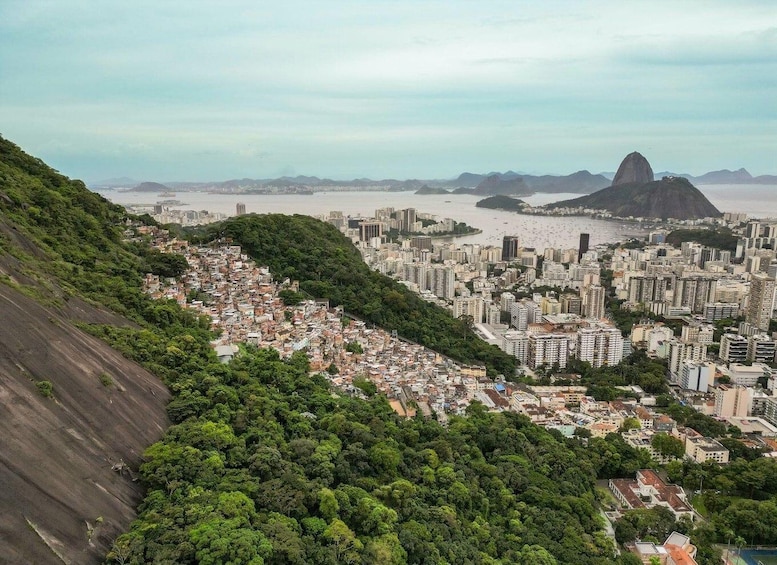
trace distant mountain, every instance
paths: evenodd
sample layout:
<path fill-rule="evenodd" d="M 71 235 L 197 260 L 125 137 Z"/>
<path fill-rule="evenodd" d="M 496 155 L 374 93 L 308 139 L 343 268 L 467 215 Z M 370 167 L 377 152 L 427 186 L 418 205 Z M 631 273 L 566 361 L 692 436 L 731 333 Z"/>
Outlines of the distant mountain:
<path fill-rule="evenodd" d="M 723 184 L 777 184 L 777 175 L 762 175 L 754 177 L 744 168 L 734 170 L 725 169 L 708 172 L 699 176 L 695 176 L 685 173 L 662 172 L 657 176 L 673 176 L 686 178 L 696 185 Z"/>
<path fill-rule="evenodd" d="M 523 177 L 526 175 L 510 170 L 503 173 L 495 172 L 490 173 L 486 176 L 490 176 L 494 174 L 498 174 L 504 179 L 514 179 Z"/>
<path fill-rule="evenodd" d="M 646 158 L 637 152 L 632 152 L 623 159 L 612 181 L 612 186 L 616 186 L 626 184 L 644 184 L 655 181 L 652 169 Z"/>
<path fill-rule="evenodd" d="M 172 190 L 166 185 L 154 182 L 143 182 L 129 190 L 136 192 L 147 192 L 151 193 L 154 192 L 158 193 Z"/>
<path fill-rule="evenodd" d="M 525 185 L 520 194 L 528 194 L 532 192 L 588 194 L 609 186 L 612 178 L 618 184 L 633 182 L 649 182 L 652 171 L 644 168 L 646 161 L 640 154 L 634 153 L 621 164 L 624 169 L 618 178 L 617 173 L 607 172 L 596 174 L 583 170 L 567 175 L 531 175 L 511 170 L 484 174 L 464 172 L 454 179 L 378 179 L 360 178 L 349 180 L 337 180 L 304 175 L 254 179 L 246 178 L 206 182 L 191 182 L 139 183 L 127 177 L 109 179 L 89 184 L 92 189 L 120 188 L 134 186 L 131 190 L 139 192 L 161 192 L 168 190 L 184 192 L 193 191 L 224 193 L 255 193 L 318 192 L 332 190 L 401 191 L 416 191 L 426 185 L 430 188 L 444 188 L 454 193 L 475 193 L 475 189 L 489 178 L 496 177 L 502 181 L 522 181 Z M 753 177 L 744 168 L 736 171 L 723 170 L 707 173 L 699 177 L 668 172 L 658 173 L 655 177 L 669 176 L 684 177 L 696 184 L 777 184 L 777 176 L 769 175 Z M 479 190 L 476 194 L 485 194 Z"/>
<path fill-rule="evenodd" d="M 475 194 L 492 195 L 500 194 L 503 195 L 514 195 L 527 196 L 533 193 L 521 177 L 506 179 L 496 174 L 488 177 L 479 183 L 475 190 Z"/>
<path fill-rule="evenodd" d="M 546 208 L 584 208 L 605 210 L 619 217 L 635 217 L 693 219 L 722 215 L 697 188 L 687 178 L 668 176 L 658 181 L 639 182 L 645 179 L 653 177 L 652 169 L 646 159 L 638 153 L 634 152 L 626 157 L 621 164 L 611 186 L 582 197 L 550 204 Z"/>
<path fill-rule="evenodd" d="M 539 176 L 525 175 L 522 177 L 526 183 L 534 192 L 553 193 L 589 193 L 603 188 L 610 185 L 610 180 L 604 176 L 600 174 L 595 175 L 586 170 L 582 170 L 566 176 L 545 175 Z"/>
<path fill-rule="evenodd" d="M 700 184 L 732 184 L 749 183 L 753 178 L 751 174 L 744 168 L 740 168 L 739 170 L 733 171 L 725 169 L 716 171 L 709 172 L 693 179 L 693 182 Z"/>
<path fill-rule="evenodd" d="M 421 188 L 416 191 L 415 194 L 422 195 L 430 195 L 449 194 L 449 191 L 443 188 L 439 187 L 431 187 L 425 184 Z"/>
<path fill-rule="evenodd" d="M 508 171 L 504 173 L 492 172 L 487 175 L 465 172 L 455 179 L 441 183 L 446 187 L 469 188 L 476 187 L 489 177 L 497 176 L 504 180 L 523 179 L 530 192 L 559 193 L 589 193 L 610 185 L 610 180 L 601 174 L 594 175 L 585 169 L 569 175 L 533 175 L 517 173 L 513 171 Z"/>
<path fill-rule="evenodd" d="M 528 205 L 524 201 L 504 195 L 495 195 L 476 202 L 476 207 L 514 211 L 520 211 Z"/>
<path fill-rule="evenodd" d="M 140 182 L 128 177 L 116 177 L 87 183 L 90 188 L 116 188 L 131 187 L 136 185 Z"/>
<path fill-rule="evenodd" d="M 697 188 L 686 179 L 681 177 L 665 177 L 660 180 L 647 183 L 632 183 L 609 187 L 589 195 L 574 199 L 550 204 L 547 208 L 573 208 L 577 207 L 606 210 L 619 217 L 637 217 L 660 218 L 691 219 L 720 216 L 721 214 Z"/>
<path fill-rule="evenodd" d="M 486 178 L 486 175 L 466 172 L 460 174 L 458 178 L 450 182 L 451 185 L 464 188 L 474 188 Z"/>
<path fill-rule="evenodd" d="M 371 190 L 404 191 L 412 191 L 418 189 L 425 184 L 432 186 L 440 186 L 444 181 L 424 181 L 416 179 L 399 180 L 395 179 L 387 179 L 373 180 L 364 178 L 349 180 L 337 180 L 301 175 L 294 177 L 285 176 L 272 179 L 254 179 L 246 178 L 212 182 L 168 182 L 168 186 L 182 192 L 189 191 L 203 191 L 233 193 L 248 192 L 283 192 L 287 189 L 291 188 L 297 191 L 304 189 L 314 191 L 325 191 L 331 188 L 345 188 Z"/>
<path fill-rule="evenodd" d="M 773 184 L 777 185 L 777 175 L 760 175 L 753 178 L 750 184 Z"/>

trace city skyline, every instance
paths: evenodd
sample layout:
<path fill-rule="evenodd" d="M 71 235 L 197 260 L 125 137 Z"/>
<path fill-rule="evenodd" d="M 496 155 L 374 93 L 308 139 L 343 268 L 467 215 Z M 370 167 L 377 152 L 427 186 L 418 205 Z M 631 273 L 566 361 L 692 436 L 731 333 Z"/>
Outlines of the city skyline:
<path fill-rule="evenodd" d="M 244 177 L 263 178 L 301 174 L 335 178 L 453 178 L 460 173 L 514 170 L 535 174 L 614 171 L 627 152 L 640 151 L 656 169 L 697 175 L 714 169 L 746 167 L 753 175 L 773 174 L 773 95 L 777 81 L 777 28 L 772 26 L 777 10 L 772 2 L 617 2 L 605 0 L 583 4 L 567 1 L 525 4 L 492 1 L 484 4 L 384 2 L 332 5 L 296 1 L 270 7 L 243 1 L 230 4 L 141 2 L 130 5 L 104 5 L 93 0 L 54 2 L 12 0 L 0 6 L 0 133 L 69 176 L 91 181 L 123 176 L 144 180 L 210 181 Z"/>

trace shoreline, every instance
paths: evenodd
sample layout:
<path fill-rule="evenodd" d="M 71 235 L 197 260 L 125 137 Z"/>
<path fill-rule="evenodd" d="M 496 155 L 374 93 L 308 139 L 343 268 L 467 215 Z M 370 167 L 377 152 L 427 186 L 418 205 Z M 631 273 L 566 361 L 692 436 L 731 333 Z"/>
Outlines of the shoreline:
<path fill-rule="evenodd" d="M 623 223 L 628 224 L 645 229 L 655 228 L 656 229 L 676 229 L 680 227 L 688 227 L 689 225 L 684 222 L 700 220 L 682 220 L 673 218 L 666 221 L 640 220 L 632 218 L 612 216 L 602 216 L 594 214 L 577 213 L 573 214 L 529 213 L 521 211 L 498 208 L 490 208 L 488 209 L 504 212 L 508 212 L 523 216 L 533 217 L 572 218 L 587 218 L 600 221 L 615 223 Z M 694 227 L 698 228 L 708 226 L 708 224 L 691 224 L 690 227 Z"/>

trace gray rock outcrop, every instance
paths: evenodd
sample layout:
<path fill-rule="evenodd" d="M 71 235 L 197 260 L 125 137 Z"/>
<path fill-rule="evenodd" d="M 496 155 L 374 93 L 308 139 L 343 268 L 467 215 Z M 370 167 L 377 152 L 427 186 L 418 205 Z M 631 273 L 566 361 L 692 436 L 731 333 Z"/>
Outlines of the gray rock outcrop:
<path fill-rule="evenodd" d="M 612 186 L 635 183 L 644 184 L 654 181 L 654 175 L 651 167 L 647 159 L 638 152 L 632 152 L 623 159 L 612 182 Z"/>

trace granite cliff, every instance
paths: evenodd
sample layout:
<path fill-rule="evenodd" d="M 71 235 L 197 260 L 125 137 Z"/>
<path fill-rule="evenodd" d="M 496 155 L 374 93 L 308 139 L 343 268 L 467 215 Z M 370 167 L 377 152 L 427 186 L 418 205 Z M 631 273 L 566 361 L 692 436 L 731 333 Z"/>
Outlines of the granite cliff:
<path fill-rule="evenodd" d="M 604 210 L 618 217 L 630 217 L 693 219 L 720 216 L 721 212 L 689 181 L 684 178 L 667 176 L 658 181 L 653 181 L 653 173 L 649 163 L 641 154 L 635 152 L 628 155 L 622 162 L 611 186 L 585 196 L 547 205 L 548 209 L 565 208 L 582 208 Z"/>
<path fill-rule="evenodd" d="M 612 186 L 636 183 L 644 184 L 655 181 L 652 169 L 646 158 L 637 152 L 632 152 L 624 158 L 619 167 L 612 182 Z"/>

